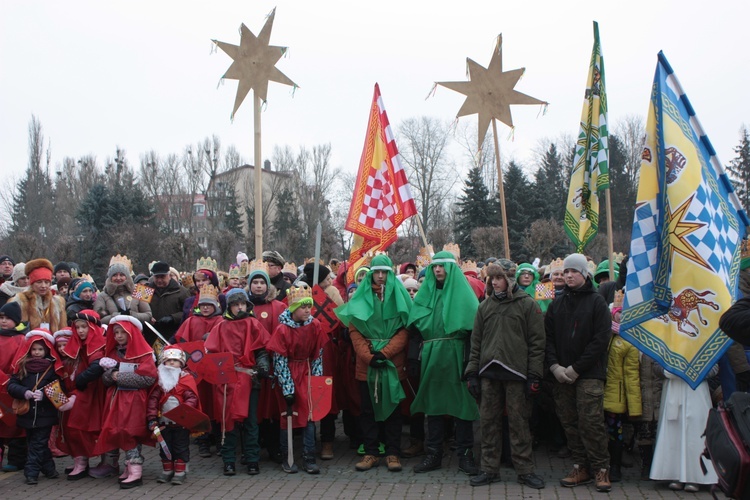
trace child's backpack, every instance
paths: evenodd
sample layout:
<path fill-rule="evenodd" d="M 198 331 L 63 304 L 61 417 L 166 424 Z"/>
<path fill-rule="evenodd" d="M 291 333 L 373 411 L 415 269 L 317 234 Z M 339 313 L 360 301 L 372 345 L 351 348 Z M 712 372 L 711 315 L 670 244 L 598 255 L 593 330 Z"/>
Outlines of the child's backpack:
<path fill-rule="evenodd" d="M 711 460 L 718 477 L 718 486 L 729 498 L 740 499 L 750 499 L 750 393 L 734 392 L 730 398 L 709 411 L 706 429 L 704 433 L 706 445 L 703 455 Z M 701 466 L 705 472 L 705 466 L 701 457 Z"/>

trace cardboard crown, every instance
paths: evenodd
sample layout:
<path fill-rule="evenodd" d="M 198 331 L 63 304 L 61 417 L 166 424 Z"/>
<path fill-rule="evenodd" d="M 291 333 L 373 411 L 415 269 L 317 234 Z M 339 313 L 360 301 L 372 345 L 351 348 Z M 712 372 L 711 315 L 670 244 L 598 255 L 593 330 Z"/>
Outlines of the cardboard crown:
<path fill-rule="evenodd" d="M 119 253 L 115 256 L 111 257 L 109 264 L 109 268 L 110 267 L 115 264 L 123 264 L 129 270 L 127 271 L 132 271 L 132 262 L 127 256 L 121 255 Z"/>
<path fill-rule="evenodd" d="M 218 266 L 216 260 L 209 257 L 202 257 L 197 260 L 196 266 L 196 270 L 203 269 L 209 270 L 215 273 L 218 271 Z"/>

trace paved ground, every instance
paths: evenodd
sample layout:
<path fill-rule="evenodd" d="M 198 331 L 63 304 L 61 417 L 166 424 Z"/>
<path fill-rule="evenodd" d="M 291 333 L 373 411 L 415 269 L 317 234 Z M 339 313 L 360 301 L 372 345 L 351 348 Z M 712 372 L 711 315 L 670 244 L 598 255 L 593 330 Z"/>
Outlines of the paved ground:
<path fill-rule="evenodd" d="M 570 469 L 569 459 L 560 459 L 543 449 L 535 450 L 537 472 L 548 482 L 544 490 L 535 490 L 519 485 L 512 469 L 508 468 L 502 470 L 503 482 L 473 489 L 468 482 L 468 477 L 457 471 L 457 458 L 453 456 L 443 458 L 443 469 L 424 474 L 414 474 L 410 469 L 419 459 L 402 460 L 404 471 L 400 473 L 389 473 L 384 466 L 367 472 L 356 472 L 353 465 L 359 460 L 355 453 L 348 449 L 348 441 L 339 436 L 335 444 L 335 459 L 319 462 L 322 472 L 316 476 L 300 473 L 288 475 L 262 455 L 261 475 L 249 477 L 242 466 L 235 477 L 222 476 L 222 464 L 219 457 L 203 458 L 197 457 L 197 447 L 190 448 L 193 455 L 187 482 L 181 486 L 158 484 L 155 480 L 161 468 L 157 452 L 151 448 L 145 449 L 144 485 L 131 490 L 119 490 L 116 478 L 97 480 L 88 478 L 74 482 L 65 480 L 63 469 L 72 464 L 72 458 L 57 459 L 57 468 L 61 475 L 59 479 L 51 480 L 41 477 L 38 486 L 25 486 L 22 472 L 0 474 L 0 499 L 46 498 L 105 498 L 112 500 L 131 498 L 162 498 L 199 499 L 203 498 L 306 499 L 324 498 L 359 499 L 388 499 L 392 498 L 423 499 L 427 498 L 444 499 L 456 498 L 569 499 L 607 498 L 607 494 L 595 492 L 593 484 L 570 489 L 559 486 L 558 480 Z M 638 481 L 636 468 L 624 469 L 624 482 L 614 484 L 609 497 L 619 499 L 662 498 L 711 498 L 707 489 L 697 494 L 670 491 L 664 483 Z"/>

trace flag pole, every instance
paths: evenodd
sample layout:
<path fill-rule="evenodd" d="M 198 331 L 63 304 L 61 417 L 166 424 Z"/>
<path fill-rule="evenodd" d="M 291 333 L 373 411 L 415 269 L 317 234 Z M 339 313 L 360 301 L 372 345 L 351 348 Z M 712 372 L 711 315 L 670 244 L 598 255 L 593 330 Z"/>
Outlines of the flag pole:
<path fill-rule="evenodd" d="M 608 187 L 605 191 L 605 198 L 607 218 L 608 253 L 609 269 L 609 277 L 611 281 L 614 281 L 614 255 L 613 242 L 612 223 L 611 200 L 610 188 Z"/>
<path fill-rule="evenodd" d="M 495 151 L 496 165 L 498 173 L 498 185 L 502 220 L 505 257 L 506 259 L 510 259 L 510 252 L 508 231 L 506 210 L 504 194 L 504 188 L 500 154 L 496 122 L 494 118 L 491 119 L 492 124 L 494 144 Z"/>
<path fill-rule="evenodd" d="M 421 221 L 419 214 L 415 214 L 415 217 L 417 221 L 419 231 L 425 248 L 428 248 L 428 244 L 427 240 Z"/>
<path fill-rule="evenodd" d="M 260 259 L 262 255 L 263 242 L 262 225 L 262 174 L 261 135 L 261 99 L 254 91 L 254 170 L 254 196 L 255 200 L 254 207 L 254 212 L 255 250 L 255 258 Z"/>

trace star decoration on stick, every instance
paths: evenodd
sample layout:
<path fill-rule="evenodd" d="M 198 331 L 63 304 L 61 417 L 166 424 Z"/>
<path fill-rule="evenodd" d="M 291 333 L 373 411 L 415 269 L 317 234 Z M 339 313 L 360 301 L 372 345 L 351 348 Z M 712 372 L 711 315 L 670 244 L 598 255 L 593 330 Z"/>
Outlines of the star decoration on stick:
<path fill-rule="evenodd" d="M 502 72 L 502 34 L 498 38 L 488 69 L 467 57 L 467 66 L 469 74 L 469 82 L 437 82 L 437 84 L 466 95 L 466 100 L 458 112 L 457 118 L 477 113 L 479 122 L 478 131 L 479 149 L 481 147 L 489 125 L 492 119 L 497 119 L 508 126 L 513 127 L 510 105 L 525 104 L 534 104 L 547 105 L 548 103 L 514 90 L 515 86 L 525 71 L 525 68 Z"/>
<path fill-rule="evenodd" d="M 264 103 L 267 99 L 268 81 L 273 81 L 295 87 L 299 87 L 282 72 L 275 67 L 276 62 L 283 56 L 287 49 L 286 47 L 274 46 L 269 45 L 275 13 L 275 8 L 269 15 L 260 33 L 257 38 L 243 23 L 240 28 L 241 38 L 239 46 L 215 40 L 211 40 L 228 55 L 232 58 L 233 62 L 222 78 L 239 80 L 232 116 L 233 117 L 251 89 Z"/>

